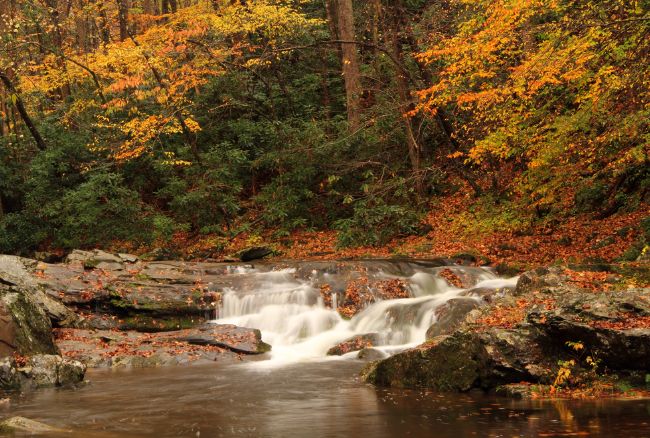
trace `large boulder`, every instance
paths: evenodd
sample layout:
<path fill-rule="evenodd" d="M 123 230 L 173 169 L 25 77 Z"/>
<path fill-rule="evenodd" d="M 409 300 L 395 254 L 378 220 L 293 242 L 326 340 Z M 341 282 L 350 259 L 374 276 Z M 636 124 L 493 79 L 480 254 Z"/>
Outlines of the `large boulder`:
<path fill-rule="evenodd" d="M 466 333 L 453 335 L 441 336 L 427 342 L 416 348 L 405 351 L 381 361 L 371 363 L 362 373 L 364 380 L 378 385 L 402 388 L 412 388 L 423 387 L 446 391 L 466 391 L 476 386 L 481 371 L 484 367 L 487 359 L 485 350 L 481 345 L 477 335 Z"/>
<path fill-rule="evenodd" d="M 57 354 L 58 350 L 52 336 L 52 328 L 50 320 L 43 309 L 38 305 L 31 295 L 19 287 L 0 284 L 0 354 L 5 356 L 13 354 L 25 355 L 42 354 Z"/>
<path fill-rule="evenodd" d="M 24 367 L 18 368 L 18 371 L 27 379 L 26 384 L 36 388 L 44 387 L 63 386 L 71 386 L 83 381 L 84 375 L 86 370 L 86 366 L 78 361 L 62 357 L 58 355 L 36 355 L 30 357 Z"/>
<path fill-rule="evenodd" d="M 465 391 L 475 388 L 489 389 L 505 384 L 526 381 L 540 382 L 548 377 L 548 367 L 544 365 L 545 358 L 541 349 L 536 343 L 537 333 L 531 328 L 509 329 L 491 328 L 481 332 L 457 331 L 450 335 L 439 336 L 413 349 L 407 350 L 382 361 L 372 363 L 363 371 L 363 376 L 366 381 L 382 386 L 414 388 L 423 387 L 446 391 Z"/>
<path fill-rule="evenodd" d="M 650 370 L 650 289 L 638 289 L 601 294 L 573 291 L 559 296 L 556 307 L 549 310 L 534 310 L 527 315 L 527 320 L 541 332 L 545 343 L 567 348 L 567 343 L 580 342 L 590 352 L 594 354 L 606 366 L 615 370 Z"/>
<path fill-rule="evenodd" d="M 32 260 L 14 256 L 4 255 L 0 255 L 0 285 L 12 287 L 21 294 L 29 297 L 29 300 L 44 311 L 49 318 L 52 324 L 59 327 L 72 327 L 79 323 L 79 317 L 59 300 L 44 292 L 44 288 L 34 273 L 38 266 L 38 262 Z"/>

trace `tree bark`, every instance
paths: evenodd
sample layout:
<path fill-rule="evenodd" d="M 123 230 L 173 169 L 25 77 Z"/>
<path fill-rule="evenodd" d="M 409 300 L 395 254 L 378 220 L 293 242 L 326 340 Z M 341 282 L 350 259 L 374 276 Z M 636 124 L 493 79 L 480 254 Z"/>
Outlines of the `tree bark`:
<path fill-rule="evenodd" d="M 354 132 L 360 127 L 360 102 L 362 89 L 360 77 L 360 69 L 357 48 L 357 44 L 345 42 L 341 43 L 342 61 L 342 71 L 345 83 L 348 121 L 350 130 Z M 336 0 L 336 7 L 337 27 L 340 40 L 347 41 L 355 41 L 355 33 L 354 18 L 352 0 Z"/>
<path fill-rule="evenodd" d="M 120 41 L 124 41 L 129 38 L 128 25 L 128 0 L 116 0 L 118 9 L 118 17 L 120 37 Z"/>
<path fill-rule="evenodd" d="M 47 149 L 46 143 L 40 134 L 28 113 L 21 98 L 17 92 L 10 78 L 6 72 L 0 70 L 0 80 L 11 96 L 11 100 L 31 134 L 38 148 L 43 151 Z"/>

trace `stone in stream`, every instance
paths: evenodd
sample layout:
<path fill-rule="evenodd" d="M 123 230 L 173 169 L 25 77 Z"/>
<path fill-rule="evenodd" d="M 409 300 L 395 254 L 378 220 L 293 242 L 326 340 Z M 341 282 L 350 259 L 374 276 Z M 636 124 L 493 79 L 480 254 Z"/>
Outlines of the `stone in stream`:
<path fill-rule="evenodd" d="M 379 350 L 374 348 L 369 348 L 367 347 L 360 350 L 357 356 L 358 359 L 369 360 L 377 360 L 386 358 L 387 354 Z"/>
<path fill-rule="evenodd" d="M 64 433 L 70 432 L 69 430 L 59 429 L 40 422 L 23 417 L 15 416 L 3 420 L 0 424 L 0 432 L 11 433 L 18 432 L 32 434 L 41 434 Z"/>
<path fill-rule="evenodd" d="M 379 336 L 378 333 L 369 333 L 371 334 L 356 335 L 332 347 L 327 351 L 327 355 L 333 355 L 340 356 L 349 353 L 349 352 L 361 350 L 365 348 L 377 345 Z"/>
<path fill-rule="evenodd" d="M 534 343 L 534 336 L 531 332 L 496 328 L 480 333 L 457 331 L 450 335 L 439 336 L 415 348 L 397 354 L 387 359 L 371 363 L 362 373 L 364 380 L 378 385 L 405 388 L 415 388 L 422 387 L 445 391 L 467 391 L 473 388 L 493 388 L 499 385 L 527 380 L 538 381 L 546 377 L 544 373 L 545 368 L 537 365 L 545 361 L 540 349 Z"/>
<path fill-rule="evenodd" d="M 211 345 L 226 348 L 236 353 L 251 354 L 259 354 L 267 352 L 271 350 L 271 346 L 261 340 L 261 333 L 259 330 L 240 327 L 232 325 L 214 324 L 207 324 L 200 327 L 179 332 L 178 340 L 196 345 Z"/>

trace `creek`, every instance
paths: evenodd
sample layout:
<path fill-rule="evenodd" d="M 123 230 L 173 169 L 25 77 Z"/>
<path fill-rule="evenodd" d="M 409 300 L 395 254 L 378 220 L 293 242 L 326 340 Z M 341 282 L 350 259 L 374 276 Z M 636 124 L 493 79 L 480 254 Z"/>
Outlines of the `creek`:
<path fill-rule="evenodd" d="M 455 266 L 451 268 L 424 264 L 378 262 L 365 264 L 364 273 L 370 284 L 399 278 L 410 292 L 408 298 L 380 299 L 378 292 L 368 285 L 369 304 L 351 318 L 344 318 L 331 307 L 344 298 L 342 286 L 350 279 L 350 270 L 338 271 L 335 264 L 283 267 L 233 265 L 226 270 L 221 305 L 216 311 L 215 322 L 261 329 L 263 340 L 272 345 L 271 353 L 240 361 L 151 369 L 113 370 L 89 370 L 87 377 L 89 384 L 75 390 L 48 389 L 16 395 L 0 409 L 6 415 L 19 415 L 72 431 L 61 436 L 74 437 L 208 437 L 231 436 L 273 437 L 384 437 L 547 436 L 650 437 L 650 400 L 540 401 L 513 400 L 480 392 L 461 394 L 442 394 L 426 391 L 376 388 L 360 381 L 358 374 L 367 361 L 357 359 L 357 352 L 328 357 L 327 350 L 354 335 L 375 335 L 375 354 L 386 356 L 423 342 L 430 326 L 436 323 L 436 310 L 455 297 L 480 301 L 480 291 L 513 288 L 516 279 L 500 279 L 489 269 Z M 440 276 L 443 269 L 451 269 L 468 287 L 452 287 Z M 332 287 L 322 292 L 324 282 Z"/>

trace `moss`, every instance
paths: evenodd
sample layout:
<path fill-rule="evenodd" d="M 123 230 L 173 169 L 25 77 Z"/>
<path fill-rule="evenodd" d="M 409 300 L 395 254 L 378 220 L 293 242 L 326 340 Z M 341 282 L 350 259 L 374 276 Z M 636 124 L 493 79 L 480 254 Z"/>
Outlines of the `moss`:
<path fill-rule="evenodd" d="M 409 388 L 425 387 L 445 391 L 466 391 L 476 386 L 480 377 L 479 372 L 483 360 L 480 343 L 476 337 L 470 334 L 458 333 L 453 336 L 440 337 L 427 345 L 403 352 L 384 360 L 369 365 L 363 372 L 363 376 L 366 381 L 382 386 Z"/>
<path fill-rule="evenodd" d="M 147 315 L 136 315 L 123 318 L 122 322 L 119 327 L 122 330 L 134 330 L 142 332 L 160 332 L 171 331 L 192 328 L 204 323 L 206 319 L 199 317 L 155 317 Z"/>
<path fill-rule="evenodd" d="M 58 349 L 54 343 L 52 335 L 52 327 L 49 319 L 42 309 L 40 308 L 20 290 L 13 288 L 2 288 L 0 291 L 1 298 L 12 316 L 16 325 L 15 342 L 17 352 L 22 355 L 43 354 L 58 354 Z"/>

